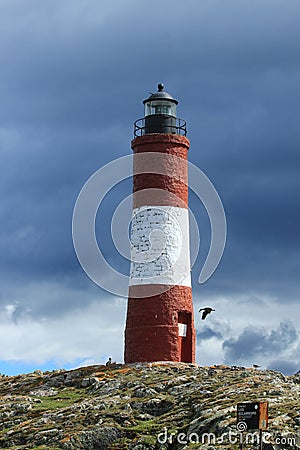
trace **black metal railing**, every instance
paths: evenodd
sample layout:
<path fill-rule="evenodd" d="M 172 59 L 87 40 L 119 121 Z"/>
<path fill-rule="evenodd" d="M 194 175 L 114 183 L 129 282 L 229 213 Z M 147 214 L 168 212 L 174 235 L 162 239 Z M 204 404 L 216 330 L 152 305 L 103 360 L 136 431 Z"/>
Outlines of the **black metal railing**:
<path fill-rule="evenodd" d="M 134 137 L 142 136 L 146 134 L 158 133 L 169 134 L 175 134 L 183 136 L 186 136 L 187 132 L 186 125 L 186 121 L 182 119 L 178 118 L 172 118 L 172 123 L 169 123 L 166 125 L 156 127 L 150 126 L 146 123 L 148 116 L 143 118 L 136 120 L 134 124 Z"/>

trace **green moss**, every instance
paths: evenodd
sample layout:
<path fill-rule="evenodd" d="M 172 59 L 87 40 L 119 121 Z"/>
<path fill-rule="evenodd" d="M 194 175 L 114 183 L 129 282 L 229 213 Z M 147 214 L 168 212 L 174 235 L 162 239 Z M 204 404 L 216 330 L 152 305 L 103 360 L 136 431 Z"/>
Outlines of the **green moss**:
<path fill-rule="evenodd" d="M 182 366 L 178 368 L 162 366 L 138 369 L 133 367 L 119 366 L 115 368 L 95 367 L 78 369 L 78 377 L 74 377 L 76 384 L 67 387 L 62 383 L 57 386 L 57 396 L 40 397 L 41 403 L 31 402 L 32 409 L 23 414 L 15 414 L 14 419 L 4 418 L 2 425 L 5 429 L 0 432 L 0 445 L 20 444 L 10 449 L 58 450 L 63 443 L 81 431 L 93 430 L 103 426 L 116 426 L 122 430 L 122 437 L 111 445 L 112 449 L 128 449 L 132 443 L 139 443 L 146 448 L 157 448 L 157 436 L 166 428 L 169 435 L 188 431 L 192 420 L 198 420 L 200 428 L 202 421 L 211 418 L 222 427 L 235 429 L 236 413 L 235 405 L 239 402 L 265 400 L 264 392 L 271 397 L 279 397 L 269 404 L 270 429 L 275 430 L 277 425 L 272 424 L 273 419 L 278 418 L 291 430 L 296 430 L 299 422 L 296 385 L 283 377 L 287 384 L 284 385 L 275 373 L 249 370 L 240 372 L 222 369 L 216 369 L 207 377 L 207 369 L 192 369 Z M 153 397 L 170 402 L 173 406 L 170 410 L 157 417 L 144 415 L 150 420 L 142 420 L 141 411 L 132 405 L 132 409 L 127 406 L 133 402 L 147 402 L 149 398 L 135 398 L 135 389 L 141 384 L 158 389 Z M 8 394 L 13 393 L 13 397 L 8 399 L 9 403 L 24 403 L 26 395 L 32 397 L 31 391 L 48 381 L 42 377 L 24 377 L 15 378 L 16 384 L 7 386 L 4 379 L 1 390 Z M 95 376 L 106 381 L 118 380 L 122 385 L 108 396 L 103 397 L 96 388 L 77 388 L 82 377 Z M 50 437 L 47 445 L 37 445 L 41 440 L 34 440 L 35 433 L 50 427 L 56 427 L 63 431 L 63 438 L 61 433 L 55 438 Z M 177 386 L 172 395 L 168 390 L 162 390 L 160 385 L 167 385 L 169 389 Z M 7 410 L 7 399 L 0 401 L 3 412 Z M 200 448 L 198 444 L 188 443 L 186 449 Z M 7 424 L 16 419 L 16 423 L 8 429 Z M 188 389 L 183 386 L 186 382 L 192 382 Z M 128 387 L 127 382 L 137 382 L 132 387 Z M 12 428 L 16 434 L 5 435 Z M 225 449 L 216 443 L 215 449 Z M 103 401 L 106 405 L 106 409 L 101 408 Z M 45 412 L 45 420 L 39 421 Z M 295 395 L 290 389 L 295 389 Z M 85 403 L 80 407 L 81 402 Z"/>
<path fill-rule="evenodd" d="M 84 391 L 80 389 L 72 388 L 68 388 L 63 390 L 58 394 L 54 396 L 48 396 L 42 397 L 42 403 L 33 403 L 33 411 L 43 411 L 52 410 L 69 407 L 70 406 L 77 402 L 83 401 L 84 399 L 89 397 L 86 395 L 84 395 Z"/>
<path fill-rule="evenodd" d="M 39 447 L 33 447 L 32 450 L 49 450 L 47 449 L 52 450 L 61 450 L 61 448 L 57 447 L 41 446 L 37 446 Z M 19 446 L 18 448 L 20 448 Z M 26 448 L 28 448 L 27 446 Z"/>
<path fill-rule="evenodd" d="M 157 441 L 157 437 L 156 436 L 152 436 L 148 435 L 146 436 L 142 436 L 141 439 L 143 443 L 150 445 L 155 445 Z"/>
<path fill-rule="evenodd" d="M 32 447 L 28 447 L 28 445 L 19 445 L 17 446 L 13 446 L 8 448 L 11 450 L 20 450 L 24 448 L 24 450 L 26 450 L 30 448 L 32 450 L 61 450 L 61 448 L 56 446 L 54 447 L 47 445 L 47 446 L 45 445 Z"/>

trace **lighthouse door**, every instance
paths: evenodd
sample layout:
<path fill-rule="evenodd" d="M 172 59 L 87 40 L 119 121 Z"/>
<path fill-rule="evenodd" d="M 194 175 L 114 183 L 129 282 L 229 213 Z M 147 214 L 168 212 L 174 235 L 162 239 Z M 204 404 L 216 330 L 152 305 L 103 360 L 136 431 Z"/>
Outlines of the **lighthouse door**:
<path fill-rule="evenodd" d="M 183 311 L 179 311 L 178 314 L 178 353 L 180 362 L 191 362 L 192 355 L 191 352 L 191 337 L 192 339 L 191 332 L 191 313 Z"/>

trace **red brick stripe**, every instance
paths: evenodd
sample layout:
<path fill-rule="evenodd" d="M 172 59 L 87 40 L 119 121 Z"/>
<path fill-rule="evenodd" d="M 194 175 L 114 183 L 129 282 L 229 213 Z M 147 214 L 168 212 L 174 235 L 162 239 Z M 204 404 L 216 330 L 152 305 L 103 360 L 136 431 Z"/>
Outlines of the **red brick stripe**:
<path fill-rule="evenodd" d="M 188 139 L 182 136 L 158 134 L 150 134 L 135 139 L 132 143 L 132 147 L 135 154 L 134 161 L 133 176 L 133 193 L 146 189 L 157 189 L 156 196 L 152 194 L 148 200 L 149 192 L 143 200 L 141 196 L 134 198 L 134 207 L 138 207 L 144 205 L 166 205 L 182 207 L 187 207 L 188 203 L 188 175 L 187 156 L 189 145 Z M 168 196 L 165 192 L 170 192 L 174 196 Z"/>
<path fill-rule="evenodd" d="M 145 285 L 143 286 L 131 286 L 129 290 L 128 309 L 126 327 L 125 363 L 140 361 L 157 361 L 161 360 L 174 361 L 179 361 L 181 360 L 178 350 L 178 312 L 183 311 L 190 314 L 191 321 L 188 330 L 187 338 L 190 342 L 190 349 L 189 362 L 195 362 L 195 345 L 194 347 L 195 333 L 193 316 L 192 291 L 190 287 L 180 286 L 173 286 L 173 287 L 154 285 Z M 160 289 L 168 289 L 164 292 L 151 296 L 151 292 L 158 292 Z M 147 298 L 135 298 L 144 294 L 148 294 Z"/>

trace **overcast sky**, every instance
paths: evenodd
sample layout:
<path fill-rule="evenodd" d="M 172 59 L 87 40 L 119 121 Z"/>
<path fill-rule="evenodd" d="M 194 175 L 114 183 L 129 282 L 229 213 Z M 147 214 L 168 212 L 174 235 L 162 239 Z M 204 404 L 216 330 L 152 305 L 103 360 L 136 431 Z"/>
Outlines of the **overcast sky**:
<path fill-rule="evenodd" d="M 9 374 L 40 369 L 68 368 L 90 363 L 104 363 L 110 355 L 116 361 L 123 361 L 123 334 L 127 300 L 108 293 L 94 284 L 79 265 L 72 243 L 72 215 L 77 196 L 87 179 L 104 164 L 131 153 L 130 142 L 133 136 L 133 122 L 144 115 L 142 101 L 161 81 L 179 102 L 178 116 L 186 120 L 191 144 L 189 159 L 209 176 L 222 200 L 227 217 L 228 237 L 223 258 L 214 275 L 202 286 L 197 282 L 210 242 L 209 221 L 204 208 L 191 192 L 190 206 L 197 220 L 201 236 L 201 248 L 193 270 L 193 292 L 197 333 L 197 363 L 202 364 L 228 364 L 250 366 L 254 363 L 290 374 L 300 369 L 299 291 L 300 97 L 300 3 L 295 0 L 201 0 L 104 1 L 96 0 L 0 0 L 0 216 L 1 220 L 0 239 L 0 372 Z M 130 268 L 113 247 L 110 235 L 110 222 L 115 206 L 131 193 L 131 181 L 127 180 L 113 188 L 97 217 L 98 240 L 108 261 L 126 274 Z M 217 310 L 202 322 L 197 312 L 201 306 L 212 306 Z"/>

